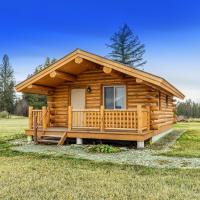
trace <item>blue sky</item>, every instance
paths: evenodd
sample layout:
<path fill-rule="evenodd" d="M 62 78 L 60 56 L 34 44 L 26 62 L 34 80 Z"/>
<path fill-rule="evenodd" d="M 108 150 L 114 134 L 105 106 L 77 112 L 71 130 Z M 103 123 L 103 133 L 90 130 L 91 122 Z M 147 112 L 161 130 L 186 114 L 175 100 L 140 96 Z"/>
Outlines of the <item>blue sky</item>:
<path fill-rule="evenodd" d="M 162 76 L 175 85 L 185 93 L 187 98 L 191 98 L 200 101 L 200 63 L 199 59 L 200 55 L 200 1 L 190 0 L 139 0 L 105 0 L 65 1 L 28 0 L 8 1 L 1 1 L 0 8 L 0 58 L 5 53 L 9 55 L 11 63 L 15 71 L 16 81 L 18 82 L 26 78 L 27 74 L 31 73 L 36 66 L 44 62 L 46 56 L 59 58 L 78 47 L 103 56 L 107 55 L 109 51 L 105 45 L 109 40 L 110 36 L 116 31 L 121 24 L 126 23 L 130 26 L 139 37 L 146 47 L 145 59 L 149 62 L 143 67 L 147 71 Z"/>

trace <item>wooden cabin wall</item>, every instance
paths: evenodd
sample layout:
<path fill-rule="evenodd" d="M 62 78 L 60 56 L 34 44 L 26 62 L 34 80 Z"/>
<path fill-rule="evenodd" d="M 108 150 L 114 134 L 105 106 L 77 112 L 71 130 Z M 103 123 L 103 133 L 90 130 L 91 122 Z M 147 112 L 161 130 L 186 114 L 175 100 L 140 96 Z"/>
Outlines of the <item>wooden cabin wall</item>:
<path fill-rule="evenodd" d="M 69 86 L 64 84 L 57 87 L 53 94 L 48 96 L 48 105 L 50 112 L 50 126 L 62 127 L 67 127 L 68 112 L 69 98 Z"/>
<path fill-rule="evenodd" d="M 63 126 L 67 127 L 68 107 L 70 104 L 70 90 L 74 88 L 84 88 L 86 89 L 89 85 L 91 88 L 91 93 L 86 92 L 86 109 L 92 109 L 99 108 L 103 103 L 103 96 L 102 92 L 103 90 L 103 86 L 112 85 L 117 85 L 117 84 L 126 86 L 126 92 L 127 96 L 126 101 L 126 105 L 127 109 L 133 108 L 135 104 L 142 104 L 151 105 L 152 110 L 151 115 L 152 115 L 151 124 L 151 129 L 156 129 L 162 126 L 170 124 L 173 122 L 172 101 L 172 97 L 169 97 L 168 103 L 169 101 L 168 107 L 166 107 L 165 97 L 164 94 L 160 94 L 159 90 L 153 88 L 149 86 L 142 84 L 136 82 L 135 78 L 127 76 L 123 78 L 113 77 L 104 73 L 101 69 L 97 69 L 82 73 L 77 77 L 77 81 L 73 83 L 65 83 L 56 88 L 55 92 L 52 95 L 48 96 L 48 105 L 50 109 L 50 126 Z"/>
<path fill-rule="evenodd" d="M 134 108 L 134 105 L 137 104 L 143 104 L 147 105 L 156 106 L 158 103 L 158 96 L 159 92 L 152 88 L 143 84 L 140 84 L 136 83 L 135 79 L 132 80 L 127 82 L 127 108 L 132 109 L 130 108 Z"/>
<path fill-rule="evenodd" d="M 163 93 L 160 92 L 159 95 L 159 103 L 157 109 L 155 109 L 152 113 L 151 117 L 152 121 L 151 125 L 152 129 L 158 129 L 158 130 L 165 126 L 169 126 L 173 124 L 175 120 L 175 106 L 173 102 L 173 96 L 167 95 Z"/>

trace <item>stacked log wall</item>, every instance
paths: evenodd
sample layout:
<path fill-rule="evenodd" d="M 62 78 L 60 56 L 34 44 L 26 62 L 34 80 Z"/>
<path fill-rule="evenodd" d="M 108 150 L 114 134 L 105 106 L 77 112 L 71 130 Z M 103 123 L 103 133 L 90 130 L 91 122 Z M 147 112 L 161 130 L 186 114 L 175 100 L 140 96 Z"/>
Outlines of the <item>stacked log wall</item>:
<path fill-rule="evenodd" d="M 168 95 L 160 92 L 159 97 L 159 102 L 158 106 L 153 109 L 152 108 L 151 123 L 151 128 L 154 129 L 161 129 L 165 126 L 170 126 L 174 123 L 175 119 L 175 106 L 173 102 L 173 96 Z"/>
<path fill-rule="evenodd" d="M 82 88 L 87 89 L 87 87 L 91 87 L 91 92 L 86 92 L 86 109 L 98 109 L 103 103 L 103 86 L 114 85 L 124 85 L 126 88 L 126 108 L 129 109 L 133 108 L 137 104 L 143 104 L 151 106 L 151 129 L 158 129 L 163 126 L 167 125 L 171 125 L 174 121 L 173 100 L 172 96 L 168 96 L 168 107 L 166 104 L 166 95 L 155 88 L 145 85 L 141 83 L 137 83 L 135 78 L 127 76 L 123 77 L 114 77 L 110 75 L 106 74 L 100 69 L 88 71 L 77 76 L 77 81 L 72 83 L 65 83 L 61 85 L 56 88 L 53 94 L 48 96 L 48 105 L 50 109 L 50 125 L 52 126 L 63 127 L 61 126 L 67 127 L 67 119 L 68 107 L 70 104 L 70 93 L 71 89 L 76 88 Z"/>

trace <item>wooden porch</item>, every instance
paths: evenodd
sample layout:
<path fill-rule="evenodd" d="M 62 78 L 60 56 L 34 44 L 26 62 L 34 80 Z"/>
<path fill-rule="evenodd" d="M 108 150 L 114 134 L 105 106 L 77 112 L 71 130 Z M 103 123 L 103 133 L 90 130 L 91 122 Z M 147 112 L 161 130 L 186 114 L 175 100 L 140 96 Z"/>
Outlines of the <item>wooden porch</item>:
<path fill-rule="evenodd" d="M 152 135 L 153 131 L 150 130 L 150 108 L 151 107 L 139 104 L 133 109 L 114 110 L 106 109 L 102 106 L 98 109 L 73 109 L 70 105 L 68 108 L 68 126 L 64 127 L 57 127 L 51 126 L 51 119 L 50 114 L 51 110 L 44 106 L 41 110 L 36 110 L 29 106 L 29 129 L 25 131 L 27 135 L 33 135 L 37 132 L 37 138 L 48 137 L 58 137 L 62 138 L 64 136 L 67 138 L 76 138 L 99 139 L 116 140 L 139 141 L 143 141 L 153 136 Z"/>

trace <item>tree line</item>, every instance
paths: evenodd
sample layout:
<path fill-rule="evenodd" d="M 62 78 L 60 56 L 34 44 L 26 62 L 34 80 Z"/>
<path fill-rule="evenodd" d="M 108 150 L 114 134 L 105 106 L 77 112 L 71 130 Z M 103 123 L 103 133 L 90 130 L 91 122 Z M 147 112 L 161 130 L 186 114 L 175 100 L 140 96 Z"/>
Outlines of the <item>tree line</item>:
<path fill-rule="evenodd" d="M 187 100 L 184 102 L 178 102 L 177 105 L 177 111 L 176 111 L 178 116 L 184 116 L 188 118 L 200 118 L 200 103 L 197 103 L 193 101 L 190 99 L 188 100 Z"/>
<path fill-rule="evenodd" d="M 46 96 L 42 95 L 34 94 L 23 93 L 22 96 L 18 96 L 15 91 L 14 86 L 15 86 L 15 82 L 14 71 L 10 63 L 8 55 L 4 54 L 2 61 L 2 64 L 0 64 L 0 112 L 3 112 L 2 116 L 12 114 L 27 116 L 28 108 L 28 106 L 34 106 L 34 108 L 38 108 L 39 110 L 42 106 L 46 105 L 47 101 Z M 27 78 L 37 73 L 48 66 L 56 61 L 56 59 L 55 58 L 51 59 L 47 57 L 44 63 L 44 64 L 37 66 L 34 71 L 33 74 L 28 75 Z"/>
<path fill-rule="evenodd" d="M 23 94 L 19 97 L 16 93 L 14 89 L 15 82 L 14 71 L 10 63 L 8 55 L 4 55 L 3 58 L 2 63 L 0 66 L 0 111 L 7 111 L 8 113 L 20 115 L 27 115 L 28 105 L 32 106 L 39 109 L 44 105 L 46 105 L 47 101 L 46 96 L 37 94 Z M 147 62 L 144 60 L 145 46 L 140 41 L 138 37 L 131 29 L 126 23 L 120 27 L 118 31 L 113 34 L 110 39 L 110 42 L 106 45 L 110 50 L 108 57 L 116 61 L 136 68 L 142 66 Z M 50 59 L 48 56 L 43 64 L 36 67 L 34 73 L 27 76 L 29 77 L 35 74 L 44 69 L 56 61 L 56 58 Z"/>

